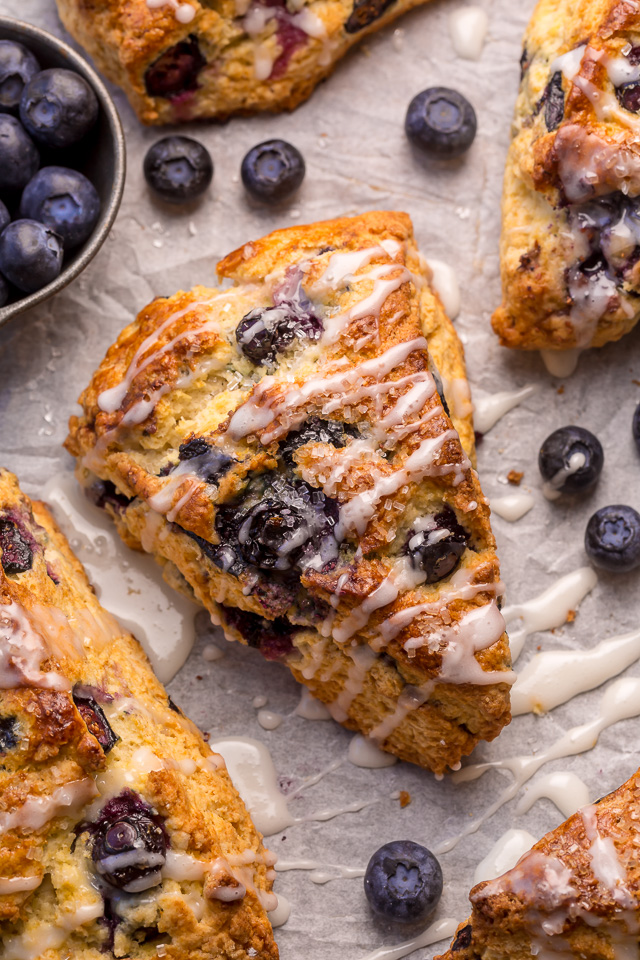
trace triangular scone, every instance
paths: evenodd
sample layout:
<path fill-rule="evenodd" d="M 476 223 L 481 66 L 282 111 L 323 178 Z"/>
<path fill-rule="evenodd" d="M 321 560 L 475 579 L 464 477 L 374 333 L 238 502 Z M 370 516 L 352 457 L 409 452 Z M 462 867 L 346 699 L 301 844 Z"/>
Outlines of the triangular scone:
<path fill-rule="evenodd" d="M 498 879 L 477 885 L 471 892 L 472 915 L 458 930 L 448 952 L 436 960 L 528 960 L 533 956 L 550 960 L 636 960 L 640 949 L 640 862 L 638 852 L 638 836 L 640 817 L 640 781 L 637 773 L 617 790 L 595 804 L 584 808 L 537 843 L 519 861 L 517 866 Z"/>
<path fill-rule="evenodd" d="M 487 503 L 470 462 L 472 439 L 469 397 L 461 345 L 429 283 L 430 272 L 416 250 L 409 217 L 395 213 L 373 213 L 280 231 L 243 247 L 221 262 L 218 275 L 235 283 L 223 290 L 200 288 L 149 304 L 111 347 L 81 399 L 85 415 L 72 418 L 68 449 L 77 457 L 79 482 L 112 514 L 125 541 L 156 555 L 172 583 L 189 588 L 231 635 L 259 648 L 268 659 L 282 659 L 341 722 L 374 738 L 388 751 L 442 773 L 481 740 L 494 738 L 509 719 L 509 649 L 498 604 L 501 587 Z M 424 333 L 431 337 L 441 376 L 428 350 Z M 450 397 L 453 425 L 438 392 Z M 456 422 L 466 438 L 466 451 L 460 441 Z"/>
<path fill-rule="evenodd" d="M 602 345 L 618 339 L 636 324 L 640 309 L 640 4 L 621 0 L 539 0 L 525 37 L 522 59 L 522 83 L 517 103 L 514 136 L 508 155 L 504 189 L 501 252 L 503 303 L 493 316 L 493 327 L 504 345 L 518 348 L 559 350 Z"/>
<path fill-rule="evenodd" d="M 202 118 L 223 119 L 235 114 L 293 109 L 309 97 L 317 85 L 355 43 L 426 0 L 266 0 L 167 0 L 108 0 L 89 4 L 84 0 L 56 0 L 62 22 L 77 41 L 84 46 L 107 77 L 123 88 L 140 120 L 146 124 L 167 124 Z"/>
<path fill-rule="evenodd" d="M 194 726 L 167 696 L 137 642 L 101 608 L 79 562 L 42 504 L 29 502 L 10 473 L 0 470 L 0 889 L 0 952 L 3 960 L 103 960 L 106 956 L 139 960 L 208 960 L 277 960 L 278 953 L 265 909 L 275 906 L 272 884 L 274 858 L 265 848 L 218 755 L 212 753 Z"/>

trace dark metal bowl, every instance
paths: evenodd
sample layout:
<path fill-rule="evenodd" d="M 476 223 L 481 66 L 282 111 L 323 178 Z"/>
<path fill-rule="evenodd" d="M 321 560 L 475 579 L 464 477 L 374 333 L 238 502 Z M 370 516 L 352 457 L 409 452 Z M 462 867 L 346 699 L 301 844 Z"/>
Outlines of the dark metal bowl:
<path fill-rule="evenodd" d="M 0 327 L 7 323 L 19 314 L 54 295 L 72 281 L 89 263 L 103 244 L 115 219 L 123 193 L 126 166 L 124 134 L 116 108 L 102 81 L 92 67 L 68 45 L 53 35 L 33 25 L 5 16 L 0 16 L 0 38 L 21 42 L 33 52 L 43 68 L 63 67 L 75 70 L 89 83 L 98 98 L 100 110 L 97 123 L 91 132 L 74 150 L 71 162 L 62 156 L 60 160 L 61 165 L 72 165 L 86 175 L 96 188 L 101 201 L 101 212 L 97 223 L 89 239 L 79 248 L 70 252 L 65 258 L 62 271 L 56 279 L 38 291 L 0 308 Z"/>

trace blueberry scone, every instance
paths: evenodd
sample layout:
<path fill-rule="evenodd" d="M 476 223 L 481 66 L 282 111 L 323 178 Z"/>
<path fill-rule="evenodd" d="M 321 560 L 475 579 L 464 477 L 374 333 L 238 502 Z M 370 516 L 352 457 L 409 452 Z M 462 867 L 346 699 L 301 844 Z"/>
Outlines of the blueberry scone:
<path fill-rule="evenodd" d="M 517 103 L 514 134 L 507 161 L 504 190 L 501 253 L 503 303 L 493 316 L 493 327 L 504 345 L 518 348 L 560 350 L 601 345 L 618 339 L 636 324 L 640 310 L 640 4 L 626 0 L 539 0 L 524 40 L 521 88 Z"/>
<path fill-rule="evenodd" d="M 524 855 L 513 869 L 497 879 L 477 885 L 471 892 L 472 915 L 459 928 L 448 952 L 435 960 L 529 960 L 532 956 L 554 960 L 636 960 L 640 950 L 640 867 L 638 861 L 638 823 L 640 819 L 640 781 L 637 773 L 617 790 L 593 805 L 585 807 L 537 843 Z"/>
<path fill-rule="evenodd" d="M 235 114 L 292 109 L 308 98 L 316 86 L 355 42 L 426 0 L 217 0 L 216 4 L 208 0 L 57 0 L 60 17 L 72 36 L 85 47 L 105 74 L 124 89 L 140 120 L 146 124 L 166 124 L 202 118 L 223 119 Z"/>
<path fill-rule="evenodd" d="M 117 339 L 81 397 L 84 415 L 72 418 L 67 446 L 78 461 L 77 476 L 90 495 L 112 515 L 125 542 L 156 555 L 168 580 L 203 603 L 230 636 L 258 648 L 267 658 L 282 660 L 340 722 L 373 738 L 387 751 L 441 773 L 481 740 L 494 738 L 509 719 L 510 654 L 498 602 L 502 590 L 487 504 L 472 465 L 471 407 L 461 345 L 429 283 L 430 272 L 416 249 L 409 217 L 396 213 L 374 213 L 279 231 L 235 251 L 218 264 L 218 275 L 233 284 L 217 290 L 202 287 L 153 301 Z"/>
<path fill-rule="evenodd" d="M 277 960 L 278 954 L 265 910 L 276 905 L 271 889 L 273 862 L 229 778 L 222 758 L 213 753 L 155 678 L 140 647 L 99 604 L 80 564 L 42 503 L 29 503 L 12 475 L 0 469 L 0 944 L 1 960 L 103 960 L 106 956 L 136 960 L 224 960 Z"/>

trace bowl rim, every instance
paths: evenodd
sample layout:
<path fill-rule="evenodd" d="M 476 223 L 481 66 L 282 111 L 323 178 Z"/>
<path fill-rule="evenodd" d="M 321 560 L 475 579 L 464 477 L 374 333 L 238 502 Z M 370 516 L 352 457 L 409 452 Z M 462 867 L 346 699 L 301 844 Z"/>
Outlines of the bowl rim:
<path fill-rule="evenodd" d="M 88 61 L 63 40 L 40 27 L 13 17 L 0 15 L 0 32 L 5 28 L 24 35 L 27 46 L 29 37 L 34 38 L 54 48 L 67 59 L 71 68 L 75 68 L 91 85 L 105 114 L 113 137 L 115 170 L 110 198 L 102 213 L 99 224 L 87 241 L 74 262 L 63 269 L 57 278 L 39 290 L 0 308 L 0 329 L 14 318 L 57 293 L 78 276 L 95 256 L 104 243 L 114 222 L 122 199 L 126 173 L 126 150 L 124 133 L 121 120 L 114 102 L 103 81 Z"/>

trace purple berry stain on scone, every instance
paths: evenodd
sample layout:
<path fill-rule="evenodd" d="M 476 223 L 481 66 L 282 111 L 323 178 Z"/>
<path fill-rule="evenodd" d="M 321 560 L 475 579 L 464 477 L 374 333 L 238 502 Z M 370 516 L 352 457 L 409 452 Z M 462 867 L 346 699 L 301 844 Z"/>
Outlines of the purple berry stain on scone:
<path fill-rule="evenodd" d="M 87 831 L 91 837 L 91 854 L 98 876 L 109 885 L 129 893 L 138 893 L 158 885 L 161 881 L 161 869 L 165 862 L 169 839 L 161 816 L 134 791 L 126 789 L 118 796 L 109 800 L 101 810 L 97 820 L 92 822 L 82 822 L 76 829 L 77 836 Z"/>
<path fill-rule="evenodd" d="M 148 94 L 153 97 L 159 97 L 173 100 L 198 89 L 198 77 L 201 71 L 206 65 L 206 60 L 202 54 L 196 38 L 192 36 L 168 49 L 148 68 L 145 74 L 145 85 Z"/>
<path fill-rule="evenodd" d="M 235 608 L 224 607 L 224 617 L 229 627 L 236 630 L 246 642 L 248 646 L 258 649 L 265 659 L 272 661 L 284 661 L 295 649 L 291 638 L 296 633 L 296 628 L 285 619 L 266 620 L 258 615 Z"/>
<path fill-rule="evenodd" d="M 35 542 L 24 525 L 17 517 L 4 516 L 0 518 L 0 546 L 2 550 L 2 564 L 5 574 L 14 575 L 28 571 L 32 567 Z"/>
<path fill-rule="evenodd" d="M 100 695 L 99 691 L 93 687 L 76 684 L 73 690 L 73 700 L 89 731 L 98 741 L 106 755 L 115 745 L 120 740 L 111 727 L 96 697 Z"/>

